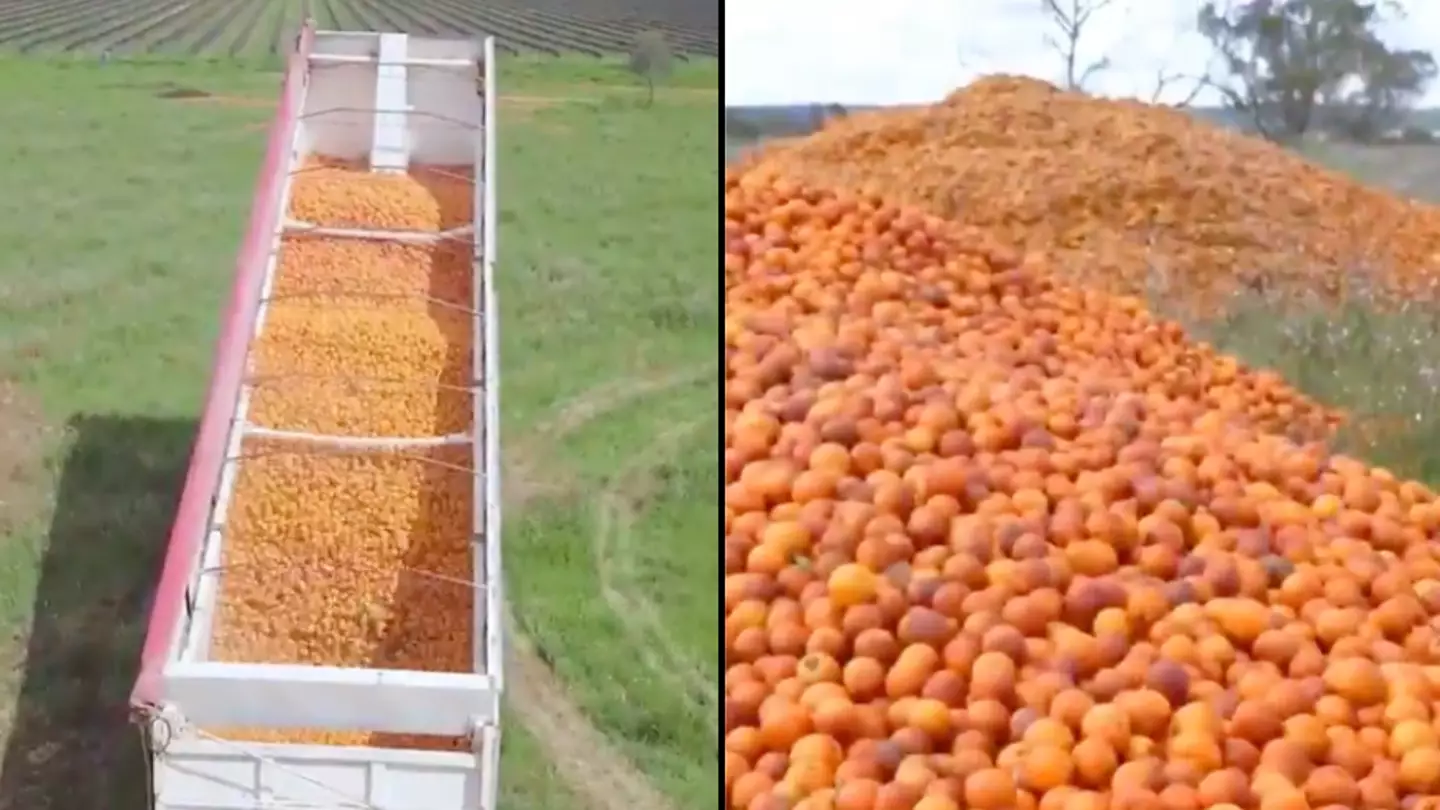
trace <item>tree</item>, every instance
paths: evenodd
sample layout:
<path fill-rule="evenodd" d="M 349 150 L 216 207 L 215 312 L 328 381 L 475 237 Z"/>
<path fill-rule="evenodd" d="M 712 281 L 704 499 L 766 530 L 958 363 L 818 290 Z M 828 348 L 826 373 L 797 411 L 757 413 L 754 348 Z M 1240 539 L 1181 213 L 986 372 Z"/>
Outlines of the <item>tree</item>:
<path fill-rule="evenodd" d="M 1422 51 L 1404 50 L 1391 51 L 1376 43 L 1368 43 L 1358 52 L 1358 62 L 1353 79 L 1337 93 L 1325 99 L 1326 122 L 1329 126 L 1355 140 L 1370 141 L 1405 124 L 1405 113 L 1418 99 L 1425 87 L 1436 76 L 1436 63 L 1431 54 Z"/>
<path fill-rule="evenodd" d="M 724 118 L 724 133 L 727 138 L 746 139 L 758 139 L 762 133 L 760 127 L 741 113 L 730 108 L 726 108 Z"/>
<path fill-rule="evenodd" d="M 846 107 L 838 103 L 823 104 L 817 103 L 810 106 L 811 131 L 819 131 L 827 121 L 847 115 Z"/>
<path fill-rule="evenodd" d="M 1054 26 L 1055 32 L 1045 35 L 1046 44 L 1058 53 L 1064 61 L 1065 71 L 1064 77 L 1065 89 L 1080 91 L 1092 76 L 1111 67 L 1109 59 L 1105 57 L 1083 66 L 1079 57 L 1079 44 L 1086 26 L 1094 14 L 1112 4 L 1114 0 L 1040 0 L 1042 9 Z"/>
<path fill-rule="evenodd" d="M 1386 13 L 1398 10 L 1393 4 L 1358 0 L 1247 0 L 1222 4 L 1216 0 L 1206 0 L 1197 16 L 1198 30 L 1210 40 L 1220 58 L 1220 77 L 1210 77 L 1206 83 L 1220 93 L 1225 106 L 1243 115 L 1262 136 L 1279 142 L 1301 138 L 1332 108 L 1343 109 L 1350 128 L 1373 129 L 1390 119 L 1421 94 L 1435 72 L 1435 62 L 1427 52 L 1390 49 L 1378 36 L 1377 27 Z"/>
<path fill-rule="evenodd" d="M 647 92 L 646 107 L 652 106 L 654 99 L 656 82 L 669 75 L 673 62 L 673 52 L 663 33 L 655 30 L 641 31 L 636 37 L 630 55 L 628 65 L 630 70 L 646 82 Z"/>
<path fill-rule="evenodd" d="M 822 129 L 827 118 L 826 109 L 824 104 L 814 103 L 810 105 L 810 130 L 813 132 Z"/>

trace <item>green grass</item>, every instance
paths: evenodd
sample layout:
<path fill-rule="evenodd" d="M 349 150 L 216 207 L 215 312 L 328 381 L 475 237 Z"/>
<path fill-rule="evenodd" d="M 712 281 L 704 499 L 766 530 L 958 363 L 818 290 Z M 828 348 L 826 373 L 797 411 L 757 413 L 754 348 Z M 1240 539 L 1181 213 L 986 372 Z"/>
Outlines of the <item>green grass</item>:
<path fill-rule="evenodd" d="M 503 86 L 508 87 L 513 83 L 524 87 L 527 92 L 537 92 L 549 86 L 574 87 L 584 85 L 599 86 L 609 92 L 615 85 L 632 85 L 639 88 L 644 86 L 629 70 L 623 57 L 596 58 L 581 56 L 548 57 L 524 54 L 503 58 L 500 79 Z M 717 60 L 696 58 L 688 61 L 674 63 L 672 73 L 657 90 L 663 92 L 663 88 L 717 91 L 718 85 L 718 64 Z"/>
<path fill-rule="evenodd" d="M 676 693 L 653 667 L 639 666 L 622 619 L 602 596 L 594 551 L 596 495 L 610 484 L 629 490 L 635 483 L 615 480 L 630 457 L 646 453 L 664 426 L 713 411 L 719 390 L 713 343 L 719 330 L 718 287 L 703 283 L 718 252 L 716 169 L 680 168 L 688 161 L 712 160 L 719 147 L 712 107 L 677 103 L 640 111 L 631 100 L 612 97 L 595 107 L 565 106 L 539 110 L 532 120 L 501 131 L 507 155 L 500 283 L 508 320 L 504 334 L 507 427 L 516 432 L 545 415 L 545 406 L 580 394 L 618 376 L 644 377 L 656 370 L 698 371 L 701 381 L 623 409 L 564 442 L 584 491 L 591 495 L 533 511 L 511 523 L 507 589 L 522 622 L 601 730 L 615 734 L 630 755 L 686 808 L 714 802 L 715 758 L 698 754 L 714 744 L 714 696 Z M 720 577 L 712 535 L 718 519 L 714 420 L 691 431 L 667 457 L 650 461 L 650 476 L 665 480 L 648 494 L 650 519 L 632 533 L 616 530 L 614 543 L 638 550 L 636 580 L 661 606 L 674 597 L 681 600 L 667 615 L 669 637 L 682 640 L 685 665 L 708 668 L 710 684 L 718 684 L 718 613 L 711 585 Z M 580 132 L 590 145 L 584 150 L 573 147 Z"/>
<path fill-rule="evenodd" d="M 1333 168 L 1350 174 L 1367 183 L 1391 190 L 1400 195 L 1431 203 L 1440 202 L 1440 144 L 1396 144 L 1370 145 L 1331 142 L 1327 143 L 1308 143 L 1300 149 L 1306 157 Z"/>
<path fill-rule="evenodd" d="M 16 706 L 0 727 L 9 740 L 0 769 L 0 806 L 110 808 L 122 791 L 136 788 L 135 737 L 119 716 L 209 368 L 217 323 L 263 147 L 264 108 L 167 101 L 155 96 L 167 86 L 195 87 L 217 95 L 274 98 L 278 79 L 273 62 L 141 60 L 116 63 L 0 58 L 0 105 L 25 126 L 0 128 L 0 159 L 10 193 L 0 199 L 0 459 L 17 435 L 40 436 L 41 454 L 0 466 L 0 501 L 25 493 L 0 519 L 0 629 L 14 641 L 0 648 L 14 672 L 0 687 Z M 718 255 L 714 108 L 683 93 L 643 110 L 630 89 L 609 89 L 601 78 L 621 76 L 614 64 L 517 58 L 502 64 L 505 93 L 544 95 L 547 88 L 582 88 L 593 101 L 519 110 L 500 132 L 502 174 L 499 278 L 506 436 L 531 433 L 564 403 L 613 378 L 713 367 L 720 292 L 707 280 Z M 627 595 L 655 607 L 658 620 L 633 632 L 606 606 L 593 557 L 594 509 L 582 498 L 566 509 L 546 505 L 507 515 L 507 578 L 517 615 L 590 718 L 680 806 L 702 806 L 714 799 L 713 734 L 699 708 L 717 697 L 685 691 L 700 676 L 716 679 L 714 421 L 696 426 L 668 461 L 640 471 L 650 480 L 622 546 L 632 555 L 614 564 Z M 712 412 L 718 385 L 713 374 L 581 427 L 543 459 L 543 469 L 599 489 L 667 422 Z M 503 807 L 556 810 L 577 806 L 534 741 L 512 717 L 505 729 Z M 714 63 L 677 75 L 678 86 L 714 87 Z M 694 677 L 679 685 L 654 667 L 653 649 Z M 24 420 L 3 394 L 32 404 L 39 415 Z"/>
<path fill-rule="evenodd" d="M 712 538 L 700 533 L 700 527 L 719 525 L 716 491 L 718 415 L 702 421 L 629 467 L 626 462 L 666 425 L 684 422 L 716 401 L 712 382 L 686 388 L 672 397 L 597 421 L 596 428 L 566 445 L 571 454 L 587 459 L 583 475 L 590 497 L 557 502 L 522 519 L 509 553 L 523 546 L 525 573 L 510 579 L 508 596 L 517 607 L 521 623 L 601 730 L 613 733 L 625 752 L 686 808 L 713 802 L 718 773 L 714 758 L 693 755 L 715 741 L 720 662 L 715 657 L 720 619 L 714 591 L 697 583 L 719 581 L 720 569 Z M 631 596 L 618 606 L 604 597 L 605 584 Z M 643 504 L 645 519 L 632 526 L 629 509 Z M 604 492 L 618 489 L 620 502 L 607 509 Z M 601 569 L 596 558 L 603 547 L 614 563 Z M 570 594 L 568 602 L 553 598 L 554 593 Z"/>
<path fill-rule="evenodd" d="M 1433 449 L 1440 445 L 1440 365 L 1434 357 L 1434 348 L 1440 341 L 1440 313 L 1431 305 L 1410 304 L 1399 306 L 1378 300 L 1362 287 L 1341 304 L 1285 296 L 1249 293 L 1235 296 L 1220 315 L 1186 324 L 1192 334 L 1253 365 L 1277 371 L 1285 381 L 1316 400 L 1348 411 L 1351 421 L 1335 435 L 1334 447 L 1405 476 L 1440 486 L 1440 461 Z"/>

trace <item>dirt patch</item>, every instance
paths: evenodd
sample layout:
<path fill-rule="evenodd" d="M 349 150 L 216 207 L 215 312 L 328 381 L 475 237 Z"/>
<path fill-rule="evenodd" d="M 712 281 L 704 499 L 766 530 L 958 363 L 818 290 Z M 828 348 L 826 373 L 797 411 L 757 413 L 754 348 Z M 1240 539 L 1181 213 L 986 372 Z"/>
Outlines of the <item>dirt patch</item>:
<path fill-rule="evenodd" d="M 719 103 L 719 91 L 714 88 L 680 87 L 657 87 L 655 93 L 657 100 L 663 100 L 693 103 Z M 636 85 L 619 85 L 612 88 L 620 92 L 629 92 L 643 95 L 646 91 L 644 85 Z"/>
<path fill-rule="evenodd" d="M 637 83 L 633 85 L 621 84 L 609 84 L 558 86 L 547 88 L 545 93 L 507 95 L 502 91 L 499 101 L 505 103 L 542 106 L 569 103 L 594 104 L 608 94 L 643 95 L 647 92 L 646 86 Z M 708 88 L 680 87 L 676 88 L 656 87 L 655 94 L 657 100 L 686 103 L 719 103 L 719 90 Z"/>
<path fill-rule="evenodd" d="M 202 103 L 251 108 L 269 108 L 275 105 L 275 99 L 245 96 L 220 95 L 198 88 L 173 85 L 168 85 L 154 93 L 154 98 L 187 103 Z"/>
<path fill-rule="evenodd" d="M 209 95 L 185 99 L 190 103 L 200 103 L 224 106 L 260 109 L 267 109 L 275 106 L 275 100 L 255 97 L 237 96 Z"/>
<path fill-rule="evenodd" d="M 156 98 L 171 100 L 190 100 L 211 97 L 211 94 L 206 91 L 194 88 L 174 86 L 168 86 L 154 93 Z"/>
<path fill-rule="evenodd" d="M 39 405 L 12 382 L 0 379 L 0 536 L 5 536 L 36 515 L 44 505 L 44 457 L 46 446 L 53 431 L 44 418 Z"/>
<path fill-rule="evenodd" d="M 593 104 L 594 100 L 558 98 L 543 96 L 511 96 L 501 95 L 497 101 L 498 106 L 502 112 L 503 120 L 510 124 L 519 121 L 528 121 L 541 111 L 558 107 L 567 104 L 578 103 Z"/>
<path fill-rule="evenodd" d="M 555 96 L 511 95 L 501 95 L 498 100 L 498 104 L 503 107 L 513 107 L 542 108 L 558 106 L 562 104 L 590 101 L 589 99 L 559 97 Z"/>
<path fill-rule="evenodd" d="M 596 387 L 574 398 L 551 420 L 542 427 L 554 441 L 574 432 L 591 422 L 621 407 L 680 386 L 708 378 L 716 373 L 713 367 L 703 367 L 697 370 L 690 370 L 654 377 L 612 381 Z"/>
<path fill-rule="evenodd" d="M 545 454 L 537 448 L 505 449 L 503 485 L 505 509 L 518 511 L 528 504 L 536 501 L 558 498 L 575 489 L 573 473 L 555 469 L 553 464 L 546 470 L 540 460 Z"/>
<path fill-rule="evenodd" d="M 506 121 L 527 120 L 540 111 L 568 105 L 595 108 L 608 96 L 634 97 L 638 99 L 645 94 L 644 86 L 612 85 L 594 85 L 556 88 L 554 93 L 501 95 L 498 100 L 499 106 L 504 110 Z M 657 88 L 655 95 L 657 101 L 668 103 L 693 104 L 719 104 L 719 97 L 717 91 L 701 88 Z"/>

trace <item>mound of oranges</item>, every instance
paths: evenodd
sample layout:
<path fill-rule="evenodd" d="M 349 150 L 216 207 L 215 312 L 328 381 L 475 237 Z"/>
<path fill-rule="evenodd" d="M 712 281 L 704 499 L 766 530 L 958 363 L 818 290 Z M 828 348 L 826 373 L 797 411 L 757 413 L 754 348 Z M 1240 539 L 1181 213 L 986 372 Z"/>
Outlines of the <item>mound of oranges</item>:
<path fill-rule="evenodd" d="M 762 164 L 727 176 L 725 197 L 725 801 L 731 810 L 1315 810 L 1440 807 L 1440 500 L 1426 487 L 1329 451 L 1324 439 L 1337 417 L 1275 378 L 1192 342 L 1133 300 L 1065 286 L 1045 257 L 1016 252 L 990 236 L 878 197 L 806 187 Z"/>
<path fill-rule="evenodd" d="M 760 162 L 807 181 L 882 193 L 895 202 L 915 204 L 947 218 L 983 227 L 1021 249 L 1042 248 L 1056 257 L 1055 270 L 1079 284 L 1129 294 L 1155 291 L 1196 306 L 1210 306 L 1243 288 L 1341 293 L 1358 274 L 1410 295 L 1431 294 L 1440 272 L 1440 208 L 1395 197 L 1309 163 L 1293 152 L 1209 124 L 1184 111 L 1063 91 L 1035 79 L 995 76 L 979 80 L 933 106 L 860 114 L 833 122 L 814 136 L 781 144 L 765 152 Z"/>

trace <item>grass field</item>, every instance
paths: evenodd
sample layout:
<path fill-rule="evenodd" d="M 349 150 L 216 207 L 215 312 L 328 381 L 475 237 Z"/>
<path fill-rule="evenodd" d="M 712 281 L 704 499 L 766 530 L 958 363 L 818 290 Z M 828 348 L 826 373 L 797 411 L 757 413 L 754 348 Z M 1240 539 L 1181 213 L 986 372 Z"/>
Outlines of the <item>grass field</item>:
<path fill-rule="evenodd" d="M 1323 164 L 1346 172 L 1375 185 L 1390 189 L 1400 194 L 1429 202 L 1440 202 L 1440 145 L 1369 145 L 1321 143 L 1307 146 L 1304 151 L 1308 157 Z"/>
<path fill-rule="evenodd" d="M 718 252 L 714 64 L 689 64 L 647 110 L 618 63 L 515 57 L 502 65 L 499 262 L 507 465 L 507 589 L 519 631 L 507 708 L 502 808 L 520 810 L 701 807 L 713 802 L 716 771 L 712 750 L 717 686 L 714 524 L 717 288 L 707 280 Z M 147 607 L 206 381 L 218 316 L 246 213 L 278 74 L 239 63 L 109 63 L 0 59 L 0 103 L 19 126 L 0 129 L 7 188 L 24 190 L 0 199 L 0 438 L 0 689 L 5 693 L 0 808 L 110 810 L 138 807 L 140 751 L 124 714 Z M 163 97 L 177 87 L 211 95 L 183 101 Z"/>
<path fill-rule="evenodd" d="M 0 0 L 0 50 L 40 53 L 136 54 L 155 53 L 236 57 L 285 53 L 301 23 L 310 18 L 321 29 L 341 30 L 394 31 L 431 36 L 495 36 L 500 48 L 508 52 L 584 53 L 596 56 L 628 51 L 638 31 L 662 30 L 681 56 L 713 57 L 719 54 L 718 0 L 482 0 L 223 0 Z"/>

